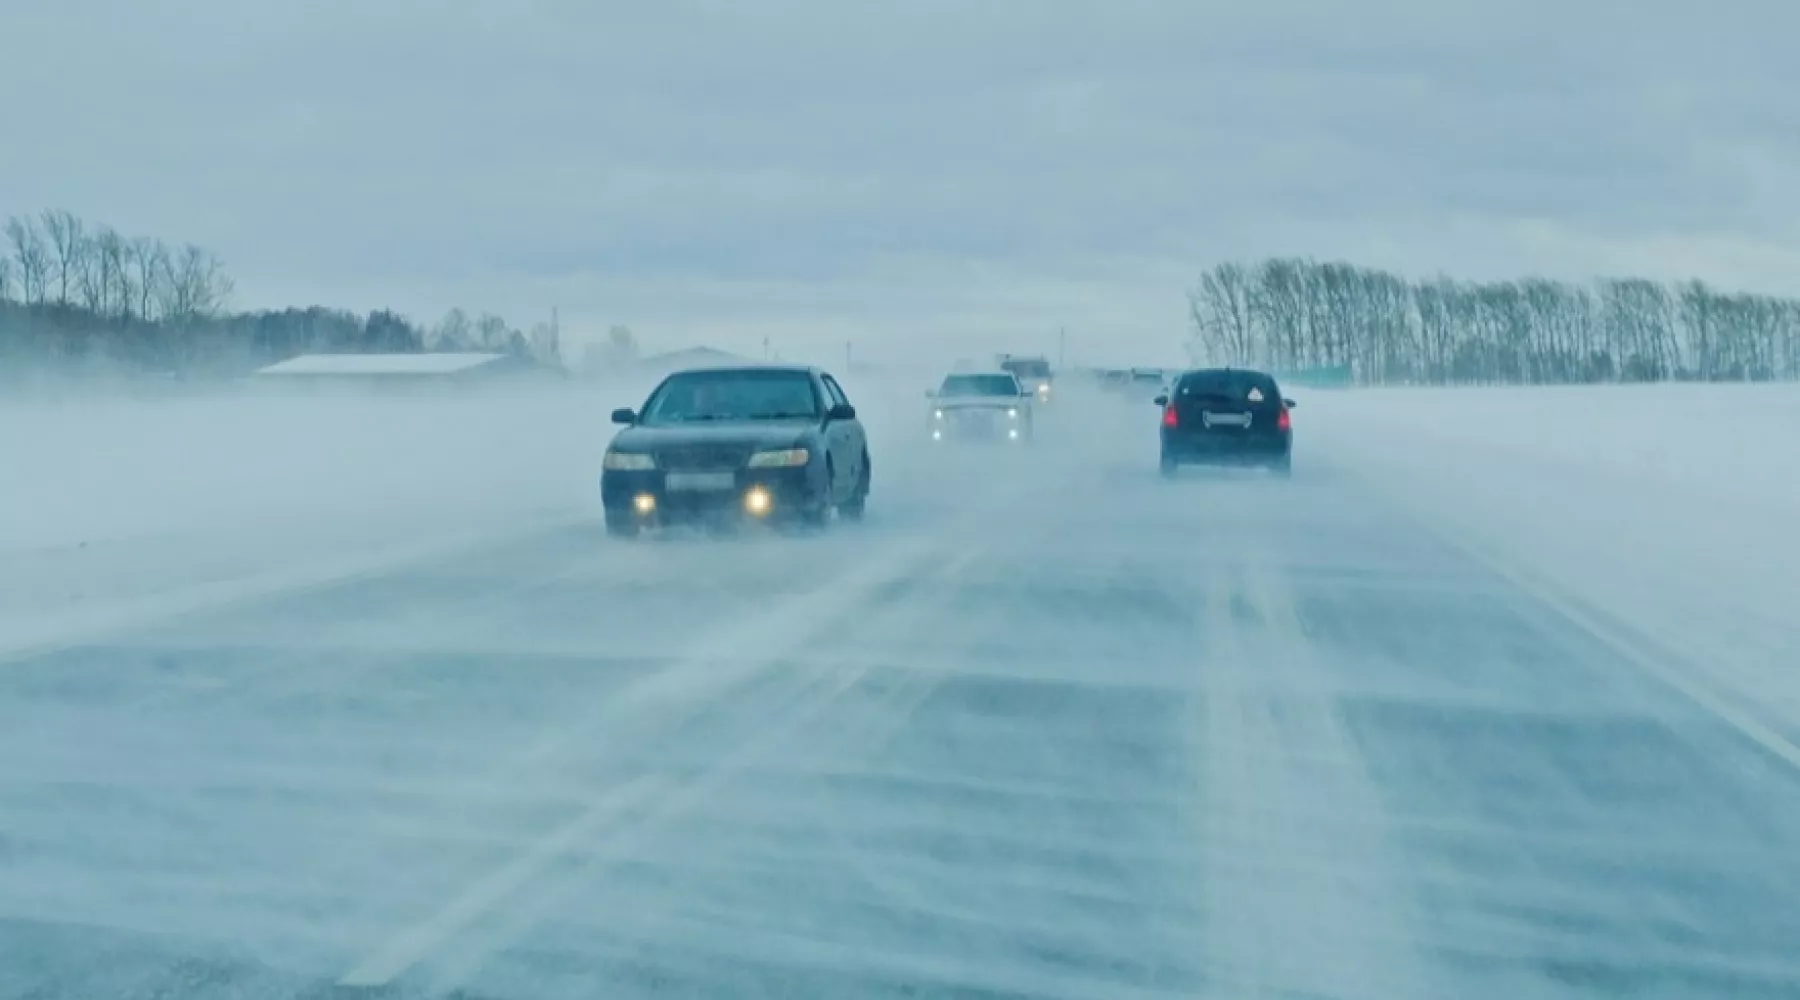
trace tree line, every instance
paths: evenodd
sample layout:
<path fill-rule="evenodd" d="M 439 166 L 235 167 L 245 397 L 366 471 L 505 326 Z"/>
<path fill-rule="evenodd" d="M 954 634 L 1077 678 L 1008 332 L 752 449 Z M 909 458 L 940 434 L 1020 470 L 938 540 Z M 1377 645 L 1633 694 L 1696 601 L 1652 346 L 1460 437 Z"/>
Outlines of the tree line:
<path fill-rule="evenodd" d="M 1299 258 L 1271 258 L 1257 263 L 1224 262 L 1206 271 L 1189 294 L 1189 351 L 1197 363 L 1232 363 L 1284 371 L 1349 366 L 1355 380 L 1365 384 L 1542 384 L 1668 381 L 1759 381 L 1800 379 L 1800 300 L 1721 290 L 1697 280 L 1667 283 L 1638 278 L 1607 278 L 1581 284 L 1538 278 L 1492 282 L 1459 281 L 1443 276 L 1415 282 L 1379 269 Z"/>
<path fill-rule="evenodd" d="M 429 328 L 387 309 L 364 314 L 323 307 L 236 312 L 228 308 L 236 287 L 218 257 L 195 245 L 172 246 L 156 239 L 126 236 L 107 225 L 92 225 L 65 209 L 7 219 L 0 251 L 0 376 L 91 369 L 169 373 L 198 377 L 240 374 L 299 354 L 449 351 L 493 351 L 558 363 L 560 348 L 554 324 L 538 323 L 527 334 L 490 312 L 472 316 L 457 307 Z"/>

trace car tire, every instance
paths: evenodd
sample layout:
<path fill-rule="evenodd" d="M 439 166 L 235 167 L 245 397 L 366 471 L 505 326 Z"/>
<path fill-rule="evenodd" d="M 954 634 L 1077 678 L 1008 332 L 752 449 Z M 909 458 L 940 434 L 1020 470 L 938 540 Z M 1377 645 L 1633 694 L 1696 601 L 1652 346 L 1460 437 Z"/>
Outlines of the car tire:
<path fill-rule="evenodd" d="M 1292 464 L 1291 455 L 1285 454 L 1273 461 L 1270 466 L 1270 471 L 1280 478 L 1292 478 Z"/>
<path fill-rule="evenodd" d="M 871 487 L 872 474 L 870 462 L 865 453 L 862 462 L 862 467 L 857 488 L 853 496 L 839 507 L 839 515 L 851 521 L 862 521 L 866 510 L 866 503 Z"/>
<path fill-rule="evenodd" d="M 1159 465 L 1159 470 L 1162 477 L 1166 479 L 1173 479 L 1178 474 L 1179 462 L 1165 450 L 1161 455 Z"/>

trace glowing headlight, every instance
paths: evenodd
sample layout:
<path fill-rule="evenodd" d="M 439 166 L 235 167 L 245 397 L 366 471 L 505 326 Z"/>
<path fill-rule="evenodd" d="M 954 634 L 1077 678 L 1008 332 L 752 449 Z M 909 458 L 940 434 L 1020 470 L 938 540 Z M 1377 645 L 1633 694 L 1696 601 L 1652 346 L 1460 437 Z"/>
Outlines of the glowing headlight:
<path fill-rule="evenodd" d="M 607 470 L 621 471 L 654 469 L 655 465 L 652 457 L 647 454 L 611 451 L 605 453 L 603 461 L 603 468 Z"/>
<path fill-rule="evenodd" d="M 810 453 L 805 447 L 792 449 L 756 452 L 751 457 L 748 464 L 750 468 L 779 468 L 803 466 L 809 461 Z"/>
<path fill-rule="evenodd" d="M 944 419 L 945 415 L 943 409 L 936 409 L 933 414 L 934 418 L 940 420 Z"/>
<path fill-rule="evenodd" d="M 1048 383 L 1041 383 L 1037 390 L 1040 395 L 1048 395 L 1051 388 Z"/>
<path fill-rule="evenodd" d="M 635 496 L 633 500 L 634 510 L 641 515 L 647 515 L 653 513 L 656 508 L 656 501 L 654 496 L 646 493 Z"/>
<path fill-rule="evenodd" d="M 744 504 L 746 511 L 755 516 L 761 516 L 767 514 L 773 506 L 773 498 L 767 490 L 761 487 L 754 487 L 744 495 Z"/>
<path fill-rule="evenodd" d="M 1019 415 L 1017 408 L 1008 408 L 1007 414 L 1010 419 L 1017 419 Z"/>

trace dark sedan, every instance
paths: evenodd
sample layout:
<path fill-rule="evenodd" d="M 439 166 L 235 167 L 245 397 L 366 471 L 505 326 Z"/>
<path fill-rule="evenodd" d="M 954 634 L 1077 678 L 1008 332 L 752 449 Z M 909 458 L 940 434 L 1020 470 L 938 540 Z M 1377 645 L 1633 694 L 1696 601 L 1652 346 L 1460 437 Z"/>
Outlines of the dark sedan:
<path fill-rule="evenodd" d="M 1283 476 L 1291 474 L 1292 436 L 1291 411 L 1297 404 L 1285 398 L 1273 377 L 1263 372 L 1237 369 L 1203 369 L 1184 372 L 1177 378 L 1167 394 L 1157 396 L 1154 403 L 1162 408 L 1160 469 L 1165 476 L 1173 476 L 1182 464 L 1263 466 Z"/>
<path fill-rule="evenodd" d="M 608 533 L 629 536 L 644 528 L 693 521 L 723 523 L 747 520 L 818 525 L 826 523 L 834 510 L 846 518 L 861 518 L 870 489 L 872 472 L 866 435 L 843 389 L 831 375 L 812 367 L 749 366 L 690 370 L 670 375 L 652 391 L 640 410 L 615 410 L 613 422 L 626 425 L 615 437 L 604 458 L 601 489 Z"/>

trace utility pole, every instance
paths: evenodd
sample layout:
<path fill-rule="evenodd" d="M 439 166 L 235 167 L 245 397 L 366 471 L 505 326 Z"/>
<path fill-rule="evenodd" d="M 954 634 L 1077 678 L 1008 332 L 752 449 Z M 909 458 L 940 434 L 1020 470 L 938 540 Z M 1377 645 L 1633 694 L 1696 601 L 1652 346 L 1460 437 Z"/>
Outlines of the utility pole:
<path fill-rule="evenodd" d="M 1064 366 L 1066 343 L 1066 327 L 1059 327 L 1058 347 L 1057 358 L 1057 368 L 1060 369 Z"/>
<path fill-rule="evenodd" d="M 765 361 L 770 360 L 770 340 L 766 335 L 762 341 L 763 352 Z"/>
<path fill-rule="evenodd" d="M 846 340 L 845 345 L 845 368 L 847 374 L 851 368 L 852 348 L 852 343 Z"/>

